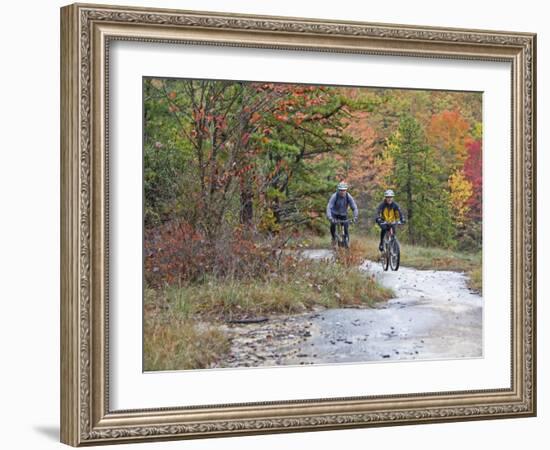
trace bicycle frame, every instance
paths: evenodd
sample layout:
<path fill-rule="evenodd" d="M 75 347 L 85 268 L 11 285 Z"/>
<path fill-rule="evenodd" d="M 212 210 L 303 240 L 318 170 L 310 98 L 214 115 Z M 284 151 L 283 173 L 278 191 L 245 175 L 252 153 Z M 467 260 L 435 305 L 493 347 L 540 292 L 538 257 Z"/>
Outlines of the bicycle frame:
<path fill-rule="evenodd" d="M 337 231 L 336 233 L 338 244 L 338 246 L 342 246 L 347 248 L 349 245 L 349 231 L 348 233 L 347 240 L 346 238 L 344 229 L 344 225 L 346 224 L 350 224 L 351 223 L 350 219 L 340 220 L 341 219 L 337 219 L 333 221 L 337 227 Z"/>
<path fill-rule="evenodd" d="M 389 230 L 387 230 L 391 233 L 391 237 L 395 235 L 394 226 L 403 225 L 403 223 L 401 222 L 381 222 L 380 225 L 390 225 Z"/>
<path fill-rule="evenodd" d="M 347 219 L 343 220 L 334 220 L 334 223 L 338 225 L 350 224 L 351 222 L 351 220 L 350 219 Z"/>

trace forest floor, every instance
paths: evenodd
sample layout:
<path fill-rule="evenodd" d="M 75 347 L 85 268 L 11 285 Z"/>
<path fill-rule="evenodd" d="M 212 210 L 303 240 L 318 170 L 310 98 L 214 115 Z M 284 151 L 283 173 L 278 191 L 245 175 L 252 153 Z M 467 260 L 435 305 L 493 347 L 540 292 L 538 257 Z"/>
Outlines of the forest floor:
<path fill-rule="evenodd" d="M 319 306 L 306 313 L 274 316 L 264 323 L 223 325 L 223 331 L 229 335 L 230 350 L 222 360 L 217 362 L 213 367 L 239 367 L 364 362 L 374 361 L 419 360 L 466 358 L 482 357 L 482 333 L 483 299 L 477 292 L 468 287 L 468 277 L 463 272 L 444 270 L 422 270 L 403 266 L 396 272 L 384 272 L 379 264 L 366 259 L 360 268 L 367 274 L 374 274 L 378 282 L 393 291 L 394 298 L 367 308 L 349 306 L 342 308 L 326 308 Z M 329 259 L 333 257 L 332 251 L 325 249 L 310 249 L 301 251 L 305 257 L 316 259 Z"/>
<path fill-rule="evenodd" d="M 287 251 L 292 256 L 288 266 L 264 279 L 235 280 L 214 278 L 198 283 L 154 289 L 146 287 L 144 305 L 144 367 L 145 371 L 316 364 L 391 360 L 469 358 L 482 356 L 481 253 L 472 254 L 402 244 L 401 266 L 397 272 L 384 272 L 379 262 L 373 262 L 379 257 L 376 238 L 363 236 L 352 240 L 351 249 L 335 251 L 327 238 L 307 238 L 292 243 Z"/>

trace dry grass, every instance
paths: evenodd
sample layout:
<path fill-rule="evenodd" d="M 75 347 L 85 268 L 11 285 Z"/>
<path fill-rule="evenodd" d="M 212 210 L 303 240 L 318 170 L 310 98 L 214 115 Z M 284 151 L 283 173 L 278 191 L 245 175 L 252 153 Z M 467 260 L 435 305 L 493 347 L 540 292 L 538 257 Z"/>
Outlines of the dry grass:
<path fill-rule="evenodd" d="M 481 293 L 482 285 L 482 265 L 481 252 L 471 253 L 454 251 L 446 249 L 417 246 L 401 242 L 401 265 L 426 270 L 444 270 L 465 272 L 469 277 L 469 288 Z M 378 260 L 379 256 L 378 247 L 378 240 L 374 237 L 352 236 L 349 256 L 342 252 L 338 252 L 343 256 L 337 256 L 345 266 L 347 258 L 353 264 L 363 259 Z M 330 248 L 330 237 L 326 235 L 306 238 L 298 244 L 310 248 Z"/>
<path fill-rule="evenodd" d="M 477 292 L 481 295 L 482 293 L 482 271 L 481 267 L 480 267 L 473 269 L 467 273 L 469 277 L 468 284 L 469 288 Z"/>
<path fill-rule="evenodd" d="M 357 267 L 362 264 L 365 259 L 371 259 L 369 253 L 369 247 L 366 241 L 362 240 L 354 240 L 350 243 L 350 247 L 348 249 L 336 247 L 334 247 L 335 254 L 337 262 L 343 266 L 347 268 Z"/>
<path fill-rule="evenodd" d="M 212 279 L 200 284 L 191 284 L 178 287 L 171 287 L 157 291 L 154 302 L 156 309 L 165 308 L 175 312 L 182 318 L 200 317 L 205 320 L 230 320 L 240 317 L 283 313 L 288 314 L 306 311 L 316 305 L 331 307 L 346 305 L 363 305 L 368 306 L 391 297 L 391 291 L 379 285 L 373 277 L 359 270 L 357 266 L 359 262 L 359 251 L 356 255 L 340 256 L 343 260 L 336 263 L 305 260 L 293 260 L 287 267 L 264 280 Z"/>
<path fill-rule="evenodd" d="M 159 307 L 156 294 L 152 291 L 148 290 L 145 297 L 146 303 L 144 323 L 144 370 L 148 371 L 171 370 L 185 370 L 211 367 L 230 349 L 230 343 L 225 334 L 214 326 L 206 324 L 200 324 L 179 311 L 169 307 Z"/>

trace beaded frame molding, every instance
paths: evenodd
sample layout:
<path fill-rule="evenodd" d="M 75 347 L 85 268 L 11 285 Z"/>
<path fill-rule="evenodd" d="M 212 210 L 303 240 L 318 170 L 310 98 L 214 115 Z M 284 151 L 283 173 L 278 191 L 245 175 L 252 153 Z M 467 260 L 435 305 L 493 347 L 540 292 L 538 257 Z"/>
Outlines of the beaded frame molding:
<path fill-rule="evenodd" d="M 61 441 L 72 446 L 159 440 L 350 428 L 359 427 L 534 416 L 536 412 L 536 231 L 535 162 L 536 34 L 528 33 L 426 27 L 238 14 L 74 4 L 61 8 L 61 414 Z M 108 169 L 108 70 L 109 44 L 114 40 L 125 40 L 263 48 L 459 59 L 475 61 L 503 61 L 511 63 L 512 220 L 511 385 L 508 389 L 266 402 L 140 410 L 114 411 L 109 409 L 108 332 Z"/>

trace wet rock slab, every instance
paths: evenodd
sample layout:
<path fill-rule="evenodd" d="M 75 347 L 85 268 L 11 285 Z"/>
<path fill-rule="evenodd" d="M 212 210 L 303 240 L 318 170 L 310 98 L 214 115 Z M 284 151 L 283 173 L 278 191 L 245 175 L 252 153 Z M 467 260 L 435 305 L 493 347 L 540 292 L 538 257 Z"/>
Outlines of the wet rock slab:
<path fill-rule="evenodd" d="M 468 289 L 464 274 L 446 271 L 424 271 L 403 267 L 397 272 L 383 272 L 378 264 L 367 262 L 361 268 L 375 275 L 382 284 L 393 289 L 397 297 L 376 308 L 352 309 L 322 309 L 298 315 L 273 317 L 264 323 L 232 324 L 224 326 L 232 341 L 232 349 L 227 358 L 219 363 L 217 367 L 245 367 L 386 361 L 473 358 L 482 356 L 482 298 Z M 326 257 L 325 253 L 315 253 L 314 257 Z"/>
<path fill-rule="evenodd" d="M 223 326 L 225 332 L 231 337 L 231 350 L 228 356 L 218 364 L 218 367 L 244 367 L 286 365 L 292 360 L 298 360 L 307 356 L 303 349 L 305 343 L 311 339 L 312 335 L 311 328 L 313 323 L 310 319 L 315 316 L 315 312 L 297 315 L 273 317 L 263 323 L 237 324 L 227 324 Z"/>

